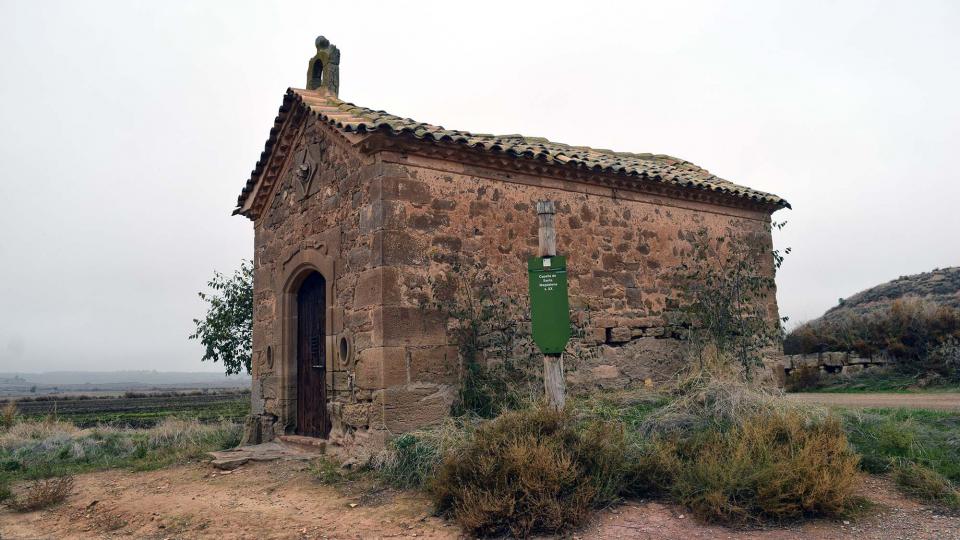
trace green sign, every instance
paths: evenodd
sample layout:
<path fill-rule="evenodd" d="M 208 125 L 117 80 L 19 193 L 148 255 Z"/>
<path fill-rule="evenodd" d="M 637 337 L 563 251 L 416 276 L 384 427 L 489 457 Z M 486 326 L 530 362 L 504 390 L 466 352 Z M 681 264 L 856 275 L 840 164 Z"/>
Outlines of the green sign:
<path fill-rule="evenodd" d="M 533 257 L 528 259 L 528 269 L 533 339 L 543 354 L 561 354 L 570 336 L 569 309 L 567 290 L 567 274 L 565 257 L 555 256 L 553 257 Z"/>

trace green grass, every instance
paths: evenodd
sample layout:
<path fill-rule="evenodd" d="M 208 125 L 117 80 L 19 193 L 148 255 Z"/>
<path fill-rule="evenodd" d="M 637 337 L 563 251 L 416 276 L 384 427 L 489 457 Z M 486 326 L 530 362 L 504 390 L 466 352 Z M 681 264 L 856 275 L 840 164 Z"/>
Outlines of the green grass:
<path fill-rule="evenodd" d="M 80 473 L 111 468 L 128 468 L 136 470 L 149 470 L 200 457 L 209 451 L 233 447 L 239 442 L 240 425 L 230 421 L 204 424 L 196 420 L 181 420 L 169 418 L 149 429 L 133 429 L 104 426 L 82 430 L 70 423 L 59 421 L 22 421 L 10 428 L 0 432 L 0 493 L 4 486 L 18 481 Z"/>
<path fill-rule="evenodd" d="M 249 397 L 244 397 L 234 401 L 212 404 L 185 410 L 173 410 L 165 409 L 140 411 L 102 412 L 63 415 L 58 414 L 59 418 L 70 421 L 81 426 L 93 426 L 103 424 L 123 425 L 134 427 L 147 427 L 155 425 L 164 419 L 170 417 L 182 419 L 195 419 L 203 422 L 207 422 L 223 418 L 230 419 L 240 419 L 248 414 L 250 403 Z"/>
<path fill-rule="evenodd" d="M 146 428 L 156 425 L 166 418 L 195 419 L 206 423 L 222 419 L 239 420 L 249 413 L 250 401 L 249 394 L 239 393 L 232 395 L 222 396 L 210 395 L 207 402 L 198 400 L 207 396 L 159 397 L 73 400 L 69 399 L 38 403 L 47 406 L 39 410 L 34 403 L 29 412 L 20 414 L 25 420 L 39 420 L 52 416 L 60 420 L 68 421 L 80 427 L 92 427 L 105 424 L 138 428 Z"/>
<path fill-rule="evenodd" d="M 953 392 L 960 391 L 960 386 L 954 384 L 919 386 L 919 381 L 917 376 L 906 375 L 886 372 L 866 374 L 848 378 L 835 377 L 823 378 L 819 384 L 798 390 L 802 392 L 859 393 L 881 392 L 904 393 L 939 392 Z"/>
<path fill-rule="evenodd" d="M 892 470 L 900 462 L 910 462 L 929 468 L 955 483 L 960 483 L 960 412 L 896 409 L 868 409 L 863 411 L 842 410 L 848 438 L 855 449 L 862 455 L 861 466 L 867 471 L 873 473 L 884 473 Z"/>

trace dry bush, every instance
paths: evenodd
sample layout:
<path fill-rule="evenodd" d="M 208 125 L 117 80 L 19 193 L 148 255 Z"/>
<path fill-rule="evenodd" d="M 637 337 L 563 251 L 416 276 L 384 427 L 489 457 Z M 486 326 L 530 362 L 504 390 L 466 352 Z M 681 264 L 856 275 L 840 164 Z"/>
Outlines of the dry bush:
<path fill-rule="evenodd" d="M 823 382 L 819 367 L 817 366 L 802 366 L 791 371 L 785 382 L 785 390 L 789 392 L 796 392 L 815 389 L 821 386 Z"/>
<path fill-rule="evenodd" d="M 737 425 L 747 418 L 771 412 L 781 412 L 798 407 L 782 399 L 782 392 L 774 388 L 746 381 L 741 369 L 733 363 L 724 360 L 714 353 L 712 359 L 699 366 L 693 364 L 679 375 L 671 390 L 672 398 L 670 403 L 647 417 L 639 426 L 640 435 L 649 437 L 680 433 L 688 433 Z M 821 416 L 826 412 L 821 409 L 805 409 L 811 416 Z"/>
<path fill-rule="evenodd" d="M 669 492 L 677 502 L 689 507 L 697 515 L 709 521 L 729 523 L 743 523 L 752 521 L 794 519 L 806 516 L 830 516 L 839 514 L 850 508 L 857 475 L 858 456 L 849 448 L 840 420 L 834 417 L 812 421 L 797 410 L 746 417 L 740 424 L 727 431 L 716 429 L 705 431 L 688 438 L 672 437 L 655 444 L 652 452 L 641 460 L 646 471 L 660 471 L 660 488 Z"/>
<path fill-rule="evenodd" d="M 35 480 L 28 483 L 26 487 L 12 497 L 6 504 L 16 511 L 21 512 L 28 512 L 48 507 L 65 500 L 73 488 L 74 480 L 72 476 L 67 475 Z"/>
<path fill-rule="evenodd" d="M 912 462 L 903 462 L 894 467 L 893 478 L 903 493 L 922 501 L 938 503 L 953 508 L 960 507 L 960 494 L 949 479 L 931 469 Z"/>
<path fill-rule="evenodd" d="M 700 367 L 692 367 L 675 383 L 673 402 L 645 418 L 639 426 L 641 453 L 632 472 L 631 492 L 645 495 L 666 495 L 707 520 L 738 524 L 751 521 L 792 519 L 808 515 L 833 515 L 843 511 L 850 504 L 857 471 L 858 457 L 850 448 L 840 420 L 820 408 L 802 407 L 784 400 L 780 392 L 747 382 L 743 374 L 729 368 L 732 364 L 718 358 Z"/>
<path fill-rule="evenodd" d="M 16 424 L 18 419 L 18 411 L 16 401 L 10 400 L 3 407 L 0 411 L 0 429 L 6 430 Z"/>
<path fill-rule="evenodd" d="M 542 407 L 506 413 L 478 428 L 469 442 L 444 458 L 431 488 L 438 510 L 451 516 L 470 533 L 480 535 L 509 534 L 520 538 L 537 532 L 551 533 L 581 523 L 593 508 L 614 498 L 622 489 L 628 473 L 627 449 L 622 427 L 597 423 L 579 427 L 568 415 Z"/>

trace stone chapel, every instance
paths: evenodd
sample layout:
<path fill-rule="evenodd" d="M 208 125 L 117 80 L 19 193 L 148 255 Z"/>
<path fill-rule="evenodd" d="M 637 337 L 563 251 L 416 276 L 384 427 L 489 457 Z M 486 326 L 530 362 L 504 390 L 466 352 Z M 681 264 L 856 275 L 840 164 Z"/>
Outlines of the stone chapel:
<path fill-rule="evenodd" d="M 522 300 L 527 294 L 526 261 L 537 249 L 536 200 L 554 200 L 559 251 L 567 256 L 571 319 L 576 326 L 566 376 L 570 389 L 621 388 L 667 377 L 675 371 L 680 346 L 668 312 L 676 307 L 670 271 L 689 250 L 695 232 L 748 240 L 766 247 L 757 263 L 772 268 L 771 214 L 790 205 L 780 197 L 731 183 L 691 163 L 667 155 L 620 152 L 562 144 L 541 138 L 451 130 L 351 104 L 338 97 L 340 51 L 322 36 L 316 39 L 316 54 L 308 62 L 306 89 L 287 89 L 262 154 L 238 199 L 234 213 L 252 220 L 254 228 L 254 310 L 252 408 L 245 440 L 252 443 L 280 437 L 317 439 L 345 456 L 378 448 L 393 436 L 437 422 L 449 414 L 463 369 L 448 313 L 435 308 L 439 282 L 456 267 L 481 267 L 497 278 L 501 296 Z M 775 299 L 768 308 L 772 318 L 777 316 Z"/>

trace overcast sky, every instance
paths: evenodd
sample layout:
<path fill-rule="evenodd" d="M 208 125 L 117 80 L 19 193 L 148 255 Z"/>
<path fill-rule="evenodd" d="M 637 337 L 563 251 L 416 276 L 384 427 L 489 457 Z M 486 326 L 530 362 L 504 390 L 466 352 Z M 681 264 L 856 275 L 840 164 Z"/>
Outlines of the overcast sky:
<path fill-rule="evenodd" d="M 956 2 L 527 2 L 132 2 L 0 1 L 0 372 L 88 369 L 220 370 L 220 365 L 200 364 L 201 348 L 186 338 L 203 307 L 196 295 L 214 270 L 231 271 L 252 253 L 252 223 L 230 215 L 237 196 L 259 156 L 287 86 L 303 87 L 315 35 L 324 34 L 342 50 L 340 96 L 348 101 L 456 129 L 541 136 L 563 142 L 628 151 L 665 153 L 687 159 L 729 180 L 786 197 L 795 207 L 774 216 L 790 222 L 775 242 L 794 248 L 778 279 L 781 312 L 796 321 L 816 317 L 842 297 L 897 276 L 960 264 L 960 166 L 960 3 Z"/>

